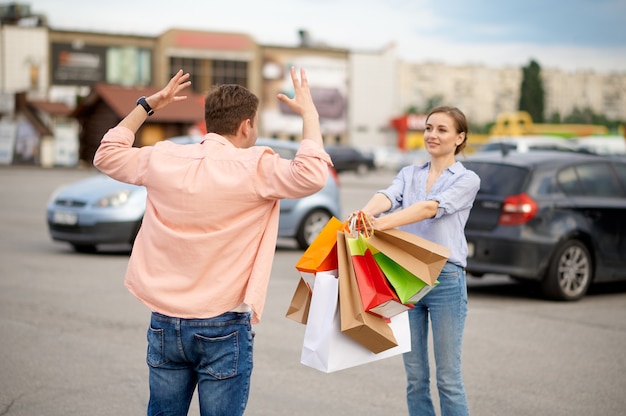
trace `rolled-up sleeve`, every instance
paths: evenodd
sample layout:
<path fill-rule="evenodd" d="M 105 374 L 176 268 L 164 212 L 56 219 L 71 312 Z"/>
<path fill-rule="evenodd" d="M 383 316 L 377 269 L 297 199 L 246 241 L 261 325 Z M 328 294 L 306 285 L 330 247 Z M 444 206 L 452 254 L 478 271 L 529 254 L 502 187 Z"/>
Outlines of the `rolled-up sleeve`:
<path fill-rule="evenodd" d="M 389 187 L 385 189 L 376 191 L 386 196 L 391 201 L 391 208 L 386 212 L 392 212 L 402 207 L 404 197 L 405 189 L 411 186 L 411 176 L 409 173 L 413 170 L 406 167 L 401 169 L 394 179 Z"/>
<path fill-rule="evenodd" d="M 461 176 L 454 179 L 449 186 L 441 192 L 432 194 L 428 196 L 428 200 L 436 200 L 439 204 L 435 218 L 439 218 L 445 215 L 449 215 L 458 212 L 462 210 L 471 208 L 480 185 L 480 179 L 474 172 L 467 170 L 456 174 Z"/>
<path fill-rule="evenodd" d="M 298 198 L 310 195 L 322 189 L 328 180 L 329 168 L 332 164 L 330 157 L 319 144 L 311 140 L 304 139 L 301 144 L 293 160 L 284 159 L 269 150 L 262 155 L 258 167 L 257 173 L 262 180 L 258 180 L 259 191 L 264 197 L 273 199 Z"/>
<path fill-rule="evenodd" d="M 105 174 L 115 179 L 123 182 L 141 185 L 141 179 L 146 169 L 148 160 L 153 147 L 149 146 L 138 148 L 132 146 L 135 138 L 135 136 L 132 131 L 124 127 L 117 126 L 109 130 L 104 136 L 95 154 L 93 163 L 96 168 Z"/>

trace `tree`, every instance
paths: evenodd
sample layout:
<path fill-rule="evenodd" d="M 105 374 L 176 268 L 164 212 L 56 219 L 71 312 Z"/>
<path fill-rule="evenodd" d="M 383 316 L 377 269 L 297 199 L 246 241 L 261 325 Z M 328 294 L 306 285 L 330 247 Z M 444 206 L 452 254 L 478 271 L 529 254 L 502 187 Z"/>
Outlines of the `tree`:
<path fill-rule="evenodd" d="M 577 107 L 575 107 L 570 115 L 566 116 L 564 120 L 565 123 L 584 124 L 593 124 L 609 126 L 610 122 L 605 116 L 600 114 L 596 114 L 590 107 L 586 107 L 581 110 Z"/>
<path fill-rule="evenodd" d="M 559 124 L 563 121 L 561 121 L 561 116 L 560 112 L 556 111 L 558 112 L 553 112 L 549 122 L 552 124 Z"/>
<path fill-rule="evenodd" d="M 544 91 L 541 76 L 541 69 L 537 61 L 531 60 L 528 66 L 522 68 L 523 70 L 523 75 L 520 92 L 519 110 L 528 112 L 531 116 L 534 122 L 540 123 L 544 122 Z"/>

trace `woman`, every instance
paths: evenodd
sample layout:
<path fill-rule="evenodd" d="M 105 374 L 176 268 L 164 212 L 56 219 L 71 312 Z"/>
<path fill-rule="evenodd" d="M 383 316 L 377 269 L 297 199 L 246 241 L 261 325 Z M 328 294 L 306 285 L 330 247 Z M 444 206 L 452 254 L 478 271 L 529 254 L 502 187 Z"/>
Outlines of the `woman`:
<path fill-rule="evenodd" d="M 451 255 L 438 277 L 439 284 L 409 311 L 411 330 L 411 351 L 403 355 L 407 381 L 407 402 L 410 415 L 434 416 L 435 412 L 430 393 L 430 376 L 428 346 L 428 323 L 430 318 L 432 327 L 438 389 L 442 416 L 460 416 L 469 414 L 461 370 L 462 338 L 467 310 L 466 267 L 467 247 L 464 228 L 481 181 L 474 172 L 468 170 L 454 158 L 465 148 L 468 132 L 468 123 L 463 113 L 455 107 L 439 107 L 432 110 L 427 116 L 423 142 L 430 156 L 430 161 L 422 165 L 410 165 L 401 170 L 387 189 L 377 192 L 361 210 L 371 218 L 374 229 L 384 230 L 397 227 L 449 248 Z"/>

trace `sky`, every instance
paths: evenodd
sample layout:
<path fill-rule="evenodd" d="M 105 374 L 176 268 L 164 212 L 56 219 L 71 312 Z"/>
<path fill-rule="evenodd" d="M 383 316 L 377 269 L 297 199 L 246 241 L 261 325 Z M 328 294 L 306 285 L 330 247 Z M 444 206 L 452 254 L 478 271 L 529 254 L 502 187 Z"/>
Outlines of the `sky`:
<path fill-rule="evenodd" d="M 312 43 L 362 52 L 377 51 L 394 45 L 398 57 L 405 61 L 418 63 L 439 62 L 454 65 L 474 64 L 495 67 L 522 67 L 534 59 L 543 68 L 569 71 L 588 70 L 604 73 L 617 71 L 626 73 L 626 0 L 409 0 L 158 0 L 22 0 L 31 6 L 31 12 L 45 15 L 52 29 L 156 36 L 171 28 L 248 34 L 258 43 L 266 45 L 295 46 L 299 44 L 299 30 L 307 30 Z"/>

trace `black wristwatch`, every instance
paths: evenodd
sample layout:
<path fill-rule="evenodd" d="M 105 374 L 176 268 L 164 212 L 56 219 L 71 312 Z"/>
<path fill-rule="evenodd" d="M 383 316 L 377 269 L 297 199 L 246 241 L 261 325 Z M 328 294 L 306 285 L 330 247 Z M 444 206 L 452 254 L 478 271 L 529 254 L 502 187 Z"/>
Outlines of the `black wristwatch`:
<path fill-rule="evenodd" d="M 147 97 L 143 96 L 139 98 L 136 103 L 137 105 L 141 105 L 145 110 L 147 112 L 148 116 L 150 116 L 154 114 L 154 111 L 147 102 L 146 98 Z"/>

